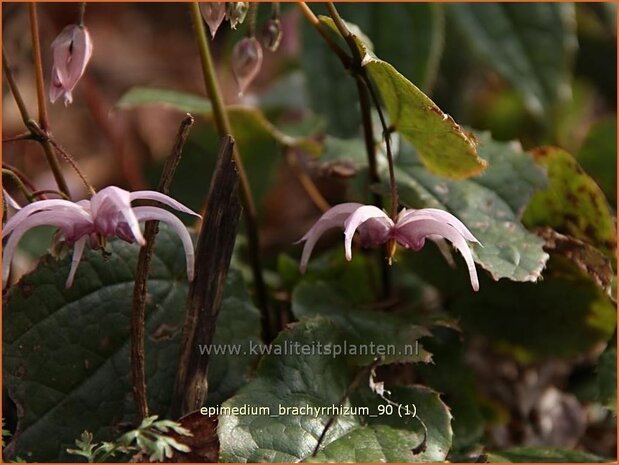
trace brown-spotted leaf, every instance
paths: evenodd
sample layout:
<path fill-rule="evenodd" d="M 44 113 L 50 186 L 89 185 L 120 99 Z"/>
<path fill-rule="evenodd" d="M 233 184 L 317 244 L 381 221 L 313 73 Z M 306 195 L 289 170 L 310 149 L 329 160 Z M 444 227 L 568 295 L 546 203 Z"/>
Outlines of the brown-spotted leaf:
<path fill-rule="evenodd" d="M 568 153 L 556 147 L 543 147 L 531 151 L 537 163 L 547 169 L 549 184 L 547 188 L 534 194 L 523 216 L 523 223 L 529 227 L 542 227 L 547 226 L 563 234 L 568 235 L 592 245 L 599 249 L 613 260 L 616 248 L 616 229 L 612 213 L 602 191 L 591 177 L 585 173 L 576 160 Z"/>

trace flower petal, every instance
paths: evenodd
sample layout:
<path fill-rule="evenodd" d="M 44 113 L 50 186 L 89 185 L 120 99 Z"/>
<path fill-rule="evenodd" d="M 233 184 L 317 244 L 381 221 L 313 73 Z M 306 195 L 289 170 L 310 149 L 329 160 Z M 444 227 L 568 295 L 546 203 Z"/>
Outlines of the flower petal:
<path fill-rule="evenodd" d="M 54 226 L 62 229 L 66 233 L 73 230 L 74 222 L 71 218 L 61 215 L 55 211 L 43 211 L 27 217 L 12 229 L 12 233 L 5 246 L 3 252 L 2 274 L 3 288 L 7 283 L 10 271 L 10 266 L 14 253 L 19 242 L 25 233 L 31 229 L 38 226 L 47 225 Z"/>
<path fill-rule="evenodd" d="M 54 61 L 53 65 L 56 70 L 58 82 L 66 92 L 65 98 L 70 97 L 71 92 L 85 71 L 86 66 L 92 55 L 93 47 L 87 28 L 74 24 L 65 27 L 52 43 L 53 55 Z"/>
<path fill-rule="evenodd" d="M 136 241 L 142 246 L 146 243 L 140 229 L 138 221 L 131 207 L 131 196 L 129 192 L 115 186 L 110 186 L 101 190 L 91 198 L 91 210 L 94 223 L 100 233 L 109 236 L 115 234 L 116 228 L 119 220 L 119 216 L 125 219 Z"/>
<path fill-rule="evenodd" d="M 66 283 L 66 288 L 70 288 L 73 284 L 74 279 L 77 269 L 82 257 L 85 245 L 89 238 L 89 236 L 84 236 L 77 240 L 74 246 L 73 254 L 72 258 L 70 271 Z"/>
<path fill-rule="evenodd" d="M 155 191 L 147 190 L 142 191 L 135 191 L 130 193 L 130 199 L 132 202 L 136 200 L 151 200 L 159 202 L 184 213 L 185 213 L 202 218 L 200 215 L 174 199 L 171 197 L 162 193 Z"/>
<path fill-rule="evenodd" d="M 181 240 L 183 245 L 186 257 L 187 276 L 189 281 L 193 281 L 194 275 L 194 249 L 190 234 L 185 226 L 178 218 L 168 211 L 157 207 L 135 207 L 133 210 L 137 219 L 140 221 L 156 220 L 165 222 L 171 226 L 177 234 Z"/>
<path fill-rule="evenodd" d="M 90 222 L 90 216 L 86 210 L 72 202 L 61 199 L 49 199 L 33 202 L 23 207 L 13 216 L 8 220 L 3 229 L 2 234 L 3 238 L 8 236 L 19 224 L 32 214 L 44 211 L 56 211 L 55 215 L 60 215 L 64 218 L 77 222 Z"/>
<path fill-rule="evenodd" d="M 2 189 L 2 192 L 4 200 L 8 206 L 17 211 L 21 209 L 21 207 L 17 201 L 4 189 Z"/>
<path fill-rule="evenodd" d="M 296 243 L 305 242 L 300 263 L 300 269 L 301 273 L 305 273 L 310 256 L 317 241 L 327 230 L 337 227 L 343 228 L 345 220 L 356 210 L 363 204 L 350 202 L 334 206 L 325 212 L 308 232 Z"/>
<path fill-rule="evenodd" d="M 373 222 L 367 225 L 368 230 L 365 232 L 375 239 L 377 235 L 393 227 L 393 221 L 387 216 L 385 212 L 374 206 L 368 205 L 363 205 L 354 211 L 345 222 L 345 251 L 346 259 L 350 261 L 352 258 L 352 240 L 355 232 L 361 225 L 369 220 L 374 219 L 382 220 L 380 222 Z"/>
<path fill-rule="evenodd" d="M 450 241 L 463 256 L 467 265 L 470 277 L 471 284 L 474 291 L 479 291 L 479 283 L 474 261 L 469 247 L 462 233 L 457 229 L 451 225 L 435 219 L 418 219 L 397 228 L 396 238 L 401 245 L 407 247 L 411 244 L 415 244 L 429 236 L 439 235 Z"/>
<path fill-rule="evenodd" d="M 472 242 L 479 243 L 479 242 L 468 229 L 457 217 L 446 211 L 434 208 L 426 208 L 422 209 L 413 209 L 403 210 L 399 215 L 396 227 L 399 228 L 411 222 L 420 219 L 434 219 L 441 222 L 449 224 L 462 234 L 465 239 Z"/>

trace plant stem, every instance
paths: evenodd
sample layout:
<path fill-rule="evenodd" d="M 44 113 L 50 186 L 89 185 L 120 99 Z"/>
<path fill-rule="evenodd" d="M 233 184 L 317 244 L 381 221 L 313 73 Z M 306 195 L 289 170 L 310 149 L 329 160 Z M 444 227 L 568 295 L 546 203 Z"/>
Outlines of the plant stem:
<path fill-rule="evenodd" d="M 233 158 L 234 139 L 226 135 L 222 140 L 208 195 L 206 212 L 201 225 L 196 250 L 196 264 L 194 280 L 190 284 L 187 299 L 187 313 L 183 331 L 180 355 L 171 409 L 173 417 L 178 417 L 198 409 L 203 406 L 208 394 L 208 368 L 210 359 L 208 353 L 201 354 L 197 347 L 208 347 L 212 344 L 218 315 L 221 305 L 227 276 L 233 251 L 242 209 L 238 192 L 239 179 Z"/>
<path fill-rule="evenodd" d="M 350 56 L 340 47 L 327 30 L 322 25 L 319 20 L 305 2 L 298 2 L 297 4 L 308 21 L 320 34 L 328 45 L 341 60 L 345 68 L 349 68 L 352 60 Z"/>
<path fill-rule="evenodd" d="M 392 218 L 395 222 L 399 203 L 399 198 L 396 180 L 395 179 L 394 164 L 391 146 L 391 139 L 390 135 L 393 130 L 388 126 L 377 95 L 373 87 L 371 82 L 365 72 L 362 75 L 365 84 L 369 90 L 371 96 L 378 113 L 383 130 L 383 135 L 385 142 L 386 151 L 388 162 L 392 205 Z"/>
<path fill-rule="evenodd" d="M 9 86 L 9 90 L 10 90 L 18 107 L 21 116 L 25 126 L 28 126 L 29 122 L 31 118 L 28 111 L 20 92 L 15 81 L 13 74 L 12 69 L 9 64 L 8 59 L 4 45 L 2 48 L 2 56 L 3 70 Z"/>
<path fill-rule="evenodd" d="M 2 51 L 3 57 L 3 70 L 7 80 L 11 92 L 17 105 L 24 124 L 31 134 L 41 145 L 44 151 L 46 158 L 60 191 L 62 191 L 68 197 L 70 196 L 68 186 L 65 180 L 55 155 L 48 140 L 50 135 L 43 131 L 30 116 L 14 78 L 12 70 L 9 63 L 4 46 Z M 41 137 L 41 134 L 35 134 L 34 127 L 38 128 L 44 137 Z"/>
<path fill-rule="evenodd" d="M 36 190 L 35 186 L 25 174 L 17 168 L 13 166 L 6 163 L 2 163 L 2 167 L 3 171 L 5 170 L 9 170 L 20 179 L 20 180 L 31 192 Z"/>
<path fill-rule="evenodd" d="M 134 287 L 131 323 L 131 361 L 134 399 L 136 403 L 139 422 L 149 415 L 145 367 L 145 345 L 144 341 L 147 282 L 155 239 L 158 232 L 158 221 L 147 221 L 145 227 L 144 237 L 147 243 L 140 249 Z M 157 190 L 168 195 L 170 185 L 181 157 L 183 147 L 194 121 L 193 117 L 188 115 L 182 122 L 176 137 L 174 145 L 164 167 Z"/>
<path fill-rule="evenodd" d="M 7 176 L 13 180 L 18 188 L 26 198 L 29 202 L 33 202 L 35 200 L 35 196 L 26 186 L 20 177 L 10 169 L 2 168 L 2 175 Z"/>
<path fill-rule="evenodd" d="M 252 270 L 258 303 L 263 316 L 265 327 L 264 333 L 267 340 L 271 340 L 277 333 L 278 329 L 277 318 L 271 314 L 266 286 L 263 278 L 260 251 L 260 245 L 256 211 L 252 196 L 248 179 L 238 149 L 237 144 L 233 144 L 233 156 L 239 177 L 239 192 L 244 215 L 247 232 L 249 257 Z M 199 50 L 207 94 L 212 104 L 214 119 L 219 134 L 222 138 L 229 135 L 233 136 L 232 129 L 218 84 L 208 42 L 207 36 L 197 2 L 191 2 L 190 7 L 191 15 Z"/>
<path fill-rule="evenodd" d="M 83 27 L 84 23 L 85 9 L 86 11 L 87 2 L 81 2 L 80 4 L 78 16 L 78 20 L 77 24 L 81 27 Z"/>
<path fill-rule="evenodd" d="M 358 85 L 363 111 L 363 101 L 360 84 L 363 84 L 369 92 L 371 96 L 379 116 L 383 130 L 383 135 L 385 142 L 389 168 L 390 183 L 391 191 L 391 217 L 395 222 L 397 215 L 399 200 L 397 186 L 395 179 L 393 158 L 391 150 L 391 146 L 390 135 L 391 131 L 386 122 L 378 97 L 366 72 L 362 65 L 362 58 L 354 37 L 339 14 L 334 4 L 330 2 L 326 4 L 330 14 L 338 30 L 349 46 L 353 55 L 353 61 L 351 69 L 356 79 L 361 81 Z"/>
<path fill-rule="evenodd" d="M 291 150 L 286 150 L 285 158 L 289 166 L 297 177 L 303 188 L 316 207 L 325 212 L 331 208 L 329 204 L 320 192 L 312 180 L 303 170 L 299 165 L 297 155 Z"/>
<path fill-rule="evenodd" d="M 50 189 L 42 189 L 44 190 L 39 190 L 32 192 L 33 196 L 41 198 L 46 198 L 47 194 L 52 194 L 56 195 L 65 200 L 71 201 L 70 200 L 70 199 L 65 196 L 66 195 L 61 192 L 56 190 Z"/>
<path fill-rule="evenodd" d="M 29 11 L 31 32 L 33 51 L 34 64 L 36 81 L 37 97 L 39 116 L 39 123 L 43 131 L 48 132 L 49 128 L 49 122 L 47 112 L 45 93 L 45 84 L 43 74 L 43 70 L 40 43 L 38 22 L 36 4 L 32 2 L 29 5 Z"/>
<path fill-rule="evenodd" d="M 249 4 L 247 16 L 248 32 L 248 37 L 255 37 L 256 33 L 256 27 L 257 15 L 258 3 L 250 2 Z"/>

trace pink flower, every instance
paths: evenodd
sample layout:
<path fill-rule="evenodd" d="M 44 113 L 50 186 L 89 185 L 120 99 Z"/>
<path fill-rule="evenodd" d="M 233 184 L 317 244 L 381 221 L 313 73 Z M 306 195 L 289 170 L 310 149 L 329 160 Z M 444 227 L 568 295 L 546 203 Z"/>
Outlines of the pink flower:
<path fill-rule="evenodd" d="M 305 242 L 299 270 L 304 273 L 313 249 L 319 238 L 328 230 L 336 227 L 344 229 L 346 260 L 352 260 L 352 242 L 355 232 L 359 232 L 362 245 L 365 247 L 390 242 L 390 254 L 393 255 L 396 243 L 408 249 L 418 251 L 424 246 L 426 238 L 437 241 L 444 238 L 450 241 L 463 256 L 467 265 L 473 290 L 478 291 L 479 283 L 473 258 L 467 241 L 479 243 L 463 223 L 450 213 L 434 208 L 418 209 L 403 209 L 399 214 L 395 223 L 380 208 L 356 203 L 345 203 L 333 207 L 324 213 L 321 217 L 299 242 Z"/>
<path fill-rule="evenodd" d="M 94 194 L 91 199 L 74 202 L 58 199 L 36 201 L 20 209 L 3 227 L 3 239 L 10 236 L 4 248 L 2 276 L 4 286 L 8 280 L 11 260 L 19 241 L 28 230 L 41 225 L 50 225 L 59 228 L 63 235 L 66 243 L 74 246 L 72 262 L 66 286 L 71 287 L 78 266 L 86 243 L 90 239 L 91 247 L 96 248 L 100 247 L 100 239 L 115 236 L 130 243 L 137 242 L 142 246 L 146 243 L 139 226 L 140 221 L 157 220 L 165 222 L 171 226 L 181 239 L 185 251 L 188 279 L 193 281 L 194 259 L 193 243 L 186 228 L 178 218 L 163 208 L 148 206 L 131 207 L 131 202 L 137 200 L 149 200 L 159 202 L 182 212 L 197 216 L 199 215 L 167 195 L 153 191 L 140 191 L 130 192 L 111 185 Z"/>
<path fill-rule="evenodd" d="M 232 53 L 232 69 L 239 88 L 239 94 L 242 95 L 257 75 L 261 68 L 263 57 L 262 47 L 256 38 L 252 37 L 250 38 L 245 38 L 235 44 Z"/>
<path fill-rule="evenodd" d="M 50 99 L 53 104 L 60 96 L 64 96 L 65 106 L 72 102 L 72 92 L 74 88 L 83 74 L 88 63 L 92 55 L 93 47 L 91 39 L 87 29 L 83 26 L 73 24 L 65 27 L 52 43 L 53 61 L 50 90 Z"/>
<path fill-rule="evenodd" d="M 201 2 L 199 5 L 204 21 L 206 22 L 209 28 L 212 38 L 214 38 L 217 31 L 224 19 L 226 14 L 226 2 Z"/>

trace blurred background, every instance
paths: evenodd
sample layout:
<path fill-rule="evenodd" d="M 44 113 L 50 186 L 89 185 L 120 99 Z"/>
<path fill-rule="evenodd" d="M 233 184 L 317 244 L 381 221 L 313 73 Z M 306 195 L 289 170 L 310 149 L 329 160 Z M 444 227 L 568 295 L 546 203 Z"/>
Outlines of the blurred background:
<path fill-rule="evenodd" d="M 360 26 L 370 39 L 378 56 L 389 62 L 426 93 L 461 125 L 490 132 L 496 141 L 519 141 L 525 149 L 551 144 L 566 149 L 599 184 L 612 208 L 616 210 L 616 118 L 617 96 L 616 3 L 561 4 L 558 8 L 539 7 L 538 24 L 517 4 L 509 4 L 515 27 L 495 20 L 493 6 L 480 15 L 474 4 L 358 4 L 337 5 L 343 18 Z M 52 133 L 77 161 L 94 187 L 116 185 L 131 190 L 154 188 L 184 113 L 167 105 L 118 105 L 125 95 L 137 87 L 165 89 L 204 96 L 203 79 L 188 10 L 182 3 L 88 3 L 85 20 L 94 44 L 94 55 L 74 94 L 74 103 L 66 108 L 61 101 L 49 106 Z M 246 35 L 246 24 L 234 31 L 224 24 L 212 44 L 226 103 L 258 106 L 282 134 L 323 142 L 327 135 L 344 139 L 361 136 L 358 104 L 354 82 L 293 4 L 282 4 L 283 41 L 277 53 L 266 52 L 262 69 L 244 97 L 239 95 L 229 62 L 232 46 Z M 581 447 L 606 457 L 616 456 L 616 422 L 600 412 L 588 410 L 579 402 L 591 387 L 578 381 L 589 377 L 593 366 L 588 354 L 571 361 L 553 361 L 532 367 L 487 350 L 485 343 L 473 343 L 466 358 L 488 397 L 513 409 L 512 421 L 492 430 L 493 441 L 503 448 L 516 444 L 545 444 Z M 298 255 L 300 249 L 291 244 L 306 232 L 321 212 L 303 187 L 304 176 L 311 178 L 328 203 L 335 204 L 349 198 L 349 166 L 322 164 L 301 147 L 282 148 L 272 133 L 249 123 L 236 134 L 250 150 L 242 153 L 258 207 L 265 261 L 273 269 L 281 252 Z M 218 139 L 208 116 L 197 116 L 170 194 L 194 209 L 202 209 L 217 151 Z M 36 115 L 36 99 L 27 6 L 22 4 L 3 2 L 3 43 L 20 89 L 31 113 Z M 38 143 L 20 141 L 3 143 L 2 162 L 26 174 L 38 189 L 56 188 Z M 78 3 L 48 3 L 38 5 L 44 66 L 48 83 L 51 66 L 51 42 L 64 26 L 77 20 Z M 23 244 L 20 266 L 26 271 L 47 248 L 53 231 L 41 229 L 29 234 Z M 25 131 L 9 89 L 3 85 L 3 139 Z M 62 162 L 74 200 L 86 197 L 85 189 L 68 165 Z M 260 4 L 258 25 L 270 15 L 270 3 Z M 25 200 L 8 180 L 3 186 L 21 203 Z M 311 4 L 317 14 L 325 11 L 321 4 Z M 490 401 L 480 409 L 496 412 Z M 553 387 L 569 383 L 568 392 Z M 549 419 L 560 427 L 547 428 Z M 520 42 L 513 43 L 514 34 L 520 34 Z M 486 21 L 483 29 L 475 21 Z"/>

